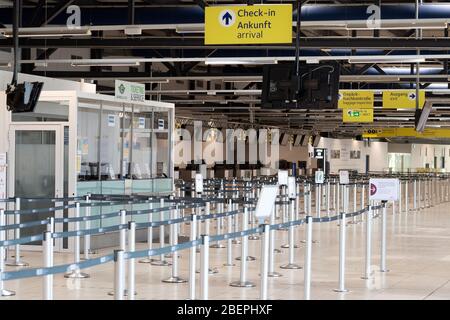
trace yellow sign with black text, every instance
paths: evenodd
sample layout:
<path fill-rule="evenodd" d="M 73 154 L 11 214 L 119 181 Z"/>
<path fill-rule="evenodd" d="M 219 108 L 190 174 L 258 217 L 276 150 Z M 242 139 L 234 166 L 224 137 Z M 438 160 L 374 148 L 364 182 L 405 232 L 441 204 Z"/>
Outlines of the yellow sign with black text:
<path fill-rule="evenodd" d="M 374 110 L 372 109 L 343 109 L 343 123 L 366 123 L 373 122 L 374 120 Z"/>
<path fill-rule="evenodd" d="M 205 8 L 205 45 L 248 44 L 261 44 L 292 43 L 292 4 L 279 4 L 277 5 L 256 5 L 248 6 L 244 5 L 238 6 L 209 6 Z"/>
<path fill-rule="evenodd" d="M 400 90 L 384 91 L 382 101 L 383 99 L 383 108 L 388 109 L 416 109 L 416 98 L 417 94 L 415 89 L 411 90 Z M 419 91 L 419 107 L 423 108 L 425 101 L 425 91 Z"/>
<path fill-rule="evenodd" d="M 450 138 L 450 129 L 432 128 L 426 128 L 422 133 L 418 132 L 413 128 L 378 128 L 376 129 L 371 129 L 365 130 L 363 134 L 363 138 L 379 138 L 402 137 L 429 138 Z"/>
<path fill-rule="evenodd" d="M 374 92 L 372 91 L 345 90 L 340 90 L 339 93 L 338 108 L 343 109 L 349 108 L 368 109 L 374 109 Z"/>

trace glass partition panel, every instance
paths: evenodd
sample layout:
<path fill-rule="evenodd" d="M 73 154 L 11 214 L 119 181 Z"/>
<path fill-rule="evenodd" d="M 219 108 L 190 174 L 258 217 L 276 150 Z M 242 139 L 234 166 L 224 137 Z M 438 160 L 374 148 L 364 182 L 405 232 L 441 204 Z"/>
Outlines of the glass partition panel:
<path fill-rule="evenodd" d="M 133 115 L 133 141 L 132 160 L 131 171 L 133 180 L 143 180 L 152 178 L 151 165 L 151 129 L 152 113 L 151 109 L 135 105 Z"/>
<path fill-rule="evenodd" d="M 101 181 L 111 181 L 123 179 L 123 172 L 121 167 L 122 143 L 122 127 L 123 109 L 119 107 L 114 107 L 102 105 L 101 118 L 100 160 L 101 161 L 100 168 Z"/>
<path fill-rule="evenodd" d="M 170 166 L 169 153 L 169 136 L 168 132 L 154 132 L 154 143 L 155 147 L 153 151 L 154 151 L 153 164 L 153 173 L 154 173 L 153 177 L 158 178 L 168 178 L 170 175 L 170 171 L 169 164 Z"/>
<path fill-rule="evenodd" d="M 99 163 L 99 133 L 100 111 L 99 105 L 92 104 L 91 108 L 85 107 L 78 107 L 78 132 L 77 155 L 77 163 L 78 181 L 94 181 L 99 180 L 99 173 L 98 169 Z"/>
<path fill-rule="evenodd" d="M 68 121 L 69 109 L 69 101 L 60 101 L 56 102 L 50 101 L 38 101 L 34 110 L 34 112 L 12 113 L 12 122 L 55 122 Z"/>

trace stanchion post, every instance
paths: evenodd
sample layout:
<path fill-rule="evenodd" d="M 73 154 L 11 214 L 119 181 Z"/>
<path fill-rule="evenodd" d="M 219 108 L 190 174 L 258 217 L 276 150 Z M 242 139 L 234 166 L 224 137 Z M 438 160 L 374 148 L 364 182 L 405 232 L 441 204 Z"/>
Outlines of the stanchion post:
<path fill-rule="evenodd" d="M 44 259 L 43 264 L 45 268 L 49 268 L 53 267 L 53 240 L 51 232 L 45 231 L 43 238 L 43 249 L 44 247 L 43 257 Z M 43 300 L 53 300 L 53 275 L 47 275 L 43 277 Z"/>
<path fill-rule="evenodd" d="M 191 300 L 195 300 L 196 296 L 196 246 L 192 246 L 189 250 L 189 299 Z M 192 213 L 191 217 L 190 230 L 190 241 L 195 241 L 197 236 L 197 215 Z"/>
<path fill-rule="evenodd" d="M 234 264 L 232 260 L 232 239 L 230 238 L 228 239 L 227 240 L 227 262 L 223 265 L 226 266 L 234 266 Z M 233 233 L 232 217 L 231 215 L 227 217 L 227 227 L 228 233 Z M 230 212 L 232 211 L 232 203 L 230 198 L 228 201 L 227 207 L 227 211 Z"/>
<path fill-rule="evenodd" d="M 13 259 L 5 264 L 8 266 L 13 266 L 24 267 L 30 265 L 26 262 L 21 261 L 21 255 L 20 244 L 16 244 L 14 247 L 14 259 Z M 18 225 L 20 224 L 21 219 L 20 215 L 21 205 L 21 198 L 17 197 L 16 199 L 15 197 L 15 204 L 14 211 L 15 209 L 14 218 L 14 223 Z M 20 227 L 18 227 L 14 229 L 14 235 L 15 239 L 20 239 L 21 233 Z"/>
<path fill-rule="evenodd" d="M 240 280 L 236 281 L 230 283 L 230 286 L 235 287 L 254 287 L 255 285 L 254 283 L 247 281 L 246 276 L 247 278 L 247 268 L 248 246 L 248 235 L 243 235 L 241 242 L 241 248 L 240 271 Z M 248 228 L 248 212 L 247 208 L 244 208 L 243 221 L 243 226 L 242 231 L 246 231 Z"/>
<path fill-rule="evenodd" d="M 346 213 L 342 213 L 340 214 L 341 218 L 341 222 L 339 227 L 340 232 L 339 239 L 339 288 L 333 291 L 342 293 L 344 292 L 348 292 L 348 291 L 345 287 L 345 260 L 346 256 L 345 252 L 346 246 Z"/>
<path fill-rule="evenodd" d="M 150 265 L 159 266 L 168 266 L 171 264 L 166 260 L 165 259 L 164 254 L 160 254 L 160 259 L 152 261 Z M 159 230 L 160 248 L 163 248 L 165 245 L 165 230 L 164 225 L 160 225 Z M 160 222 L 165 220 L 163 207 L 164 209 L 164 200 L 162 197 L 160 200 L 160 210 L 159 218 Z"/>
<path fill-rule="evenodd" d="M 0 296 L 14 296 L 15 292 L 4 288 L 4 282 L 2 278 L 2 275 L 4 271 L 5 261 L 5 246 L 0 246 Z M 6 224 L 5 216 L 5 212 L 4 209 L 0 209 L 0 227 L 4 227 Z M 6 231 L 0 229 L 0 241 L 5 241 L 6 237 Z"/>
<path fill-rule="evenodd" d="M 269 264 L 268 277 L 280 277 L 283 275 L 273 270 L 274 269 L 275 259 L 274 254 L 278 249 L 275 248 L 275 234 L 276 230 L 272 229 L 270 229 L 269 236 L 270 236 L 269 247 Z M 275 224 L 275 205 L 272 210 L 272 214 L 270 216 L 270 222 L 269 222 L 271 226 Z"/>
<path fill-rule="evenodd" d="M 124 300 L 125 282 L 125 267 L 124 254 L 124 250 L 115 250 L 114 253 L 114 276 L 115 274 L 114 283 L 114 299 L 117 300 Z"/>
<path fill-rule="evenodd" d="M 129 258 L 128 283 L 128 299 L 130 300 L 134 300 L 135 292 L 135 259 L 133 258 Z M 131 253 L 135 252 L 135 242 L 136 224 L 133 220 L 128 223 L 128 252 Z"/>
<path fill-rule="evenodd" d="M 295 245 L 294 240 L 295 242 L 294 235 L 295 231 L 295 227 L 293 225 L 289 227 L 289 235 L 288 233 L 289 239 L 289 259 L 288 263 L 280 266 L 280 268 L 285 269 L 302 269 L 299 265 L 294 262 L 294 256 L 295 252 L 294 250 L 296 246 Z M 290 222 L 294 222 L 294 211 L 293 209 L 294 201 L 295 200 L 291 199 L 290 208 Z"/>
<path fill-rule="evenodd" d="M 209 283 L 208 279 L 209 271 L 209 235 L 202 235 L 201 259 L 200 279 L 201 283 L 201 296 L 202 300 L 208 300 Z"/>
<path fill-rule="evenodd" d="M 310 300 L 311 286 L 311 270 L 312 248 L 312 232 L 313 218 L 310 216 L 306 216 L 306 247 L 304 259 L 305 259 L 304 268 L 304 300 Z"/>
<path fill-rule="evenodd" d="M 87 218 L 85 222 L 85 229 L 88 230 L 90 229 L 91 223 L 89 219 L 91 215 L 91 199 L 90 201 L 91 194 L 87 194 L 85 197 L 85 205 L 86 203 L 85 212 L 85 217 Z M 86 234 L 84 237 L 84 259 L 87 260 L 89 259 L 91 234 Z"/>
<path fill-rule="evenodd" d="M 65 278 L 73 278 L 77 279 L 88 278 L 91 276 L 89 274 L 82 272 L 81 272 L 79 268 L 77 268 L 71 271 L 71 272 L 64 275 Z M 77 264 L 80 262 L 80 236 L 77 234 L 74 238 L 74 263 Z M 80 231 L 80 221 L 78 220 L 80 217 L 80 203 L 76 201 L 75 206 L 75 217 L 77 220 L 73 223 L 74 227 L 74 231 Z"/>
<path fill-rule="evenodd" d="M 386 242 L 387 232 L 386 228 L 387 224 L 387 219 L 386 208 L 387 204 L 384 200 L 382 203 L 382 218 L 381 239 L 381 255 L 380 272 L 388 272 L 387 268 L 386 267 Z"/>
<path fill-rule="evenodd" d="M 370 279 L 371 273 L 371 260 L 372 242 L 371 244 L 372 238 L 372 208 L 370 202 L 366 214 L 366 235 L 365 262 L 365 273 L 362 279 Z"/>
<path fill-rule="evenodd" d="M 268 275 L 269 257 L 270 235 L 270 225 L 265 224 L 260 226 L 263 228 L 263 236 L 261 244 L 261 266 L 260 275 L 261 279 L 260 290 L 260 300 L 267 300 L 268 282 Z"/>
<path fill-rule="evenodd" d="M 187 280 L 180 278 L 178 274 L 178 253 L 177 251 L 173 251 L 172 258 L 172 275 L 168 278 L 164 280 L 162 280 L 162 282 L 167 283 L 183 283 L 187 282 Z M 173 236 L 171 243 L 171 246 L 176 246 L 178 243 L 178 229 L 176 224 L 171 224 L 170 227 L 172 228 Z M 179 212 L 178 205 L 176 205 L 176 209 L 173 213 L 172 219 L 176 220 L 179 216 Z"/>
<path fill-rule="evenodd" d="M 147 238 L 148 250 L 152 250 L 153 246 L 153 226 L 149 225 L 149 227 L 147 229 Z M 150 223 L 150 225 L 153 221 L 153 204 L 151 201 L 149 204 L 148 223 Z M 155 260 L 149 256 L 149 257 L 139 260 L 139 263 L 151 263 Z M 153 199 L 149 198 L 147 199 L 150 201 Z"/>

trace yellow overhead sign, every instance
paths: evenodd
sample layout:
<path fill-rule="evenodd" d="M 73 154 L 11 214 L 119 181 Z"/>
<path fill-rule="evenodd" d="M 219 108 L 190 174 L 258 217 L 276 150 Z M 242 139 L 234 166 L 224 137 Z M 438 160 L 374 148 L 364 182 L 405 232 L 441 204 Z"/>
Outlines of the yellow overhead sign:
<path fill-rule="evenodd" d="M 374 120 L 374 110 L 372 109 L 343 109 L 343 122 L 346 123 L 362 123 L 373 122 Z"/>
<path fill-rule="evenodd" d="M 363 138 L 379 138 L 402 137 L 429 138 L 450 138 L 450 129 L 430 128 L 425 129 L 423 133 L 416 132 L 414 128 L 380 128 L 378 129 L 371 129 L 365 130 L 363 134 Z"/>
<path fill-rule="evenodd" d="M 280 4 L 278 5 L 256 5 L 248 6 L 244 5 L 236 6 L 209 6 L 205 8 L 205 45 L 220 44 L 253 44 L 292 43 L 292 4 Z"/>
<path fill-rule="evenodd" d="M 416 90 L 414 89 L 412 90 L 401 90 L 383 91 L 383 108 L 392 109 L 416 109 Z M 419 107 L 423 108 L 425 101 L 425 91 L 421 90 L 419 96 Z"/>
<path fill-rule="evenodd" d="M 370 109 L 374 109 L 374 91 L 345 90 L 340 90 L 339 93 L 338 108 L 343 109 L 347 108 Z"/>

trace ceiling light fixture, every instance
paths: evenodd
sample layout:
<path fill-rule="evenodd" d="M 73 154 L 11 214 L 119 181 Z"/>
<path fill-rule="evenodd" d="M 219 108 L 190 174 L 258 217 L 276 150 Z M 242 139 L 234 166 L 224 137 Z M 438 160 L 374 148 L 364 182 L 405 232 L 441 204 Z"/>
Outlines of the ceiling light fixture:
<path fill-rule="evenodd" d="M 108 62 L 102 63 L 103 62 L 98 62 L 82 61 L 82 60 L 78 62 L 72 62 L 71 65 L 73 67 L 87 67 L 106 66 L 113 66 L 117 67 L 121 66 L 125 67 L 132 66 L 140 66 L 140 62 L 137 61 L 133 62 L 115 62 L 117 63 L 112 62 Z"/>
<path fill-rule="evenodd" d="M 91 30 L 87 29 L 63 29 L 63 28 L 50 31 L 42 31 L 34 29 L 28 31 L 24 27 L 19 33 L 19 37 L 26 37 L 30 38 L 35 37 L 60 37 L 83 36 L 88 36 L 92 35 Z M 3 37 L 10 38 L 14 37 L 12 31 L 7 30 L 5 31 L 0 31 L 0 33 Z"/>

